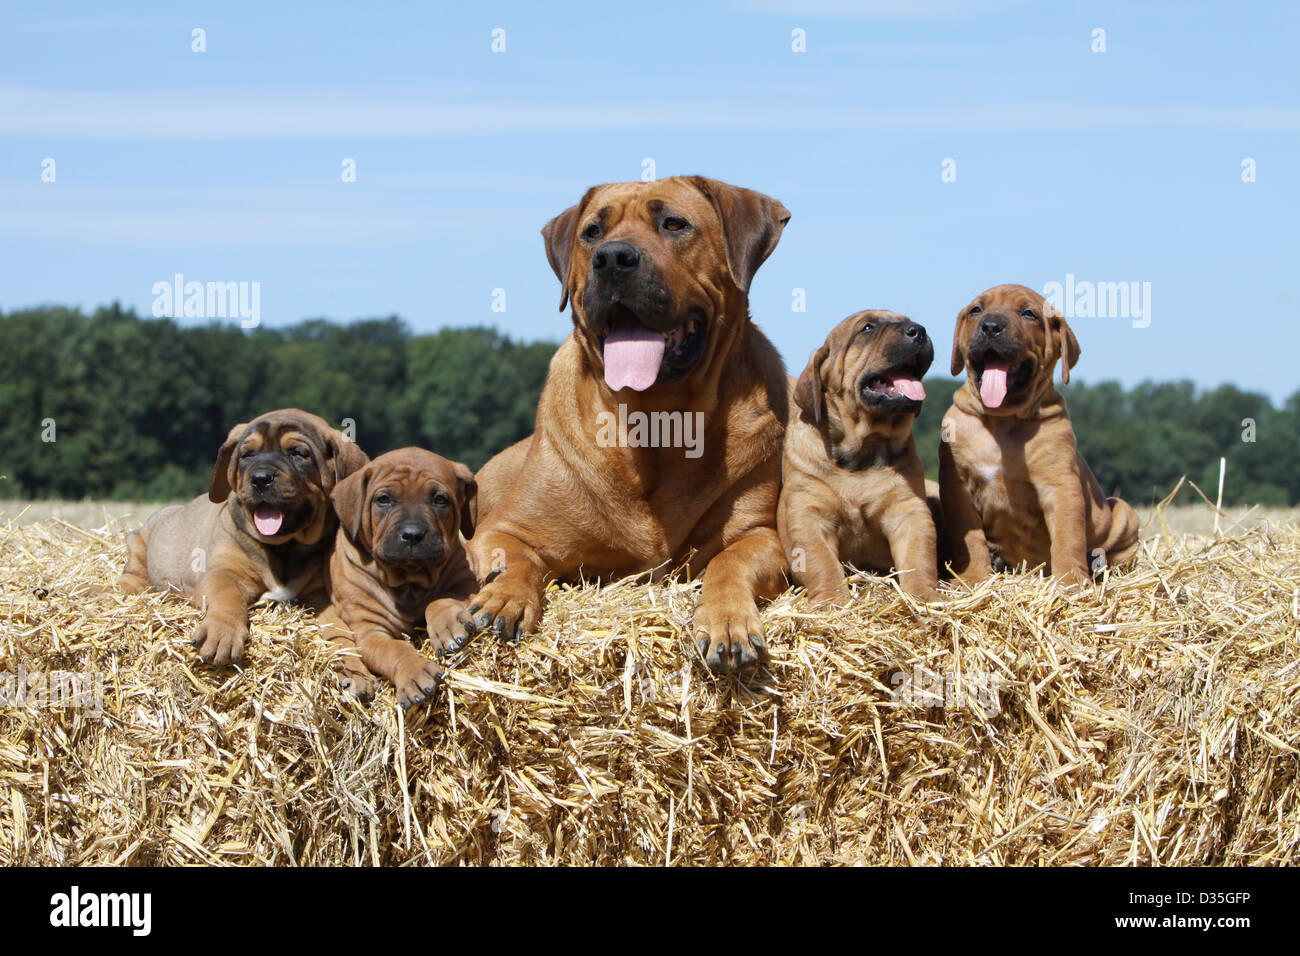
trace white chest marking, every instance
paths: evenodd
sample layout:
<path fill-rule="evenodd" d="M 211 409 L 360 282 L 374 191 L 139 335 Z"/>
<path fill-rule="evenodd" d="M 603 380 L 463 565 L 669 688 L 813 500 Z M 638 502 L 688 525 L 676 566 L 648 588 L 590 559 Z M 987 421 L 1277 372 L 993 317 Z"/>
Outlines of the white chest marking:
<path fill-rule="evenodd" d="M 278 585 L 263 594 L 259 600 L 259 603 L 269 601 L 280 603 L 291 603 L 295 601 L 297 597 L 297 592 L 289 587 L 282 585 Z"/>
<path fill-rule="evenodd" d="M 978 471 L 986 483 L 990 483 L 994 481 L 1001 475 L 1002 471 L 1001 465 L 984 465 L 978 466 Z"/>

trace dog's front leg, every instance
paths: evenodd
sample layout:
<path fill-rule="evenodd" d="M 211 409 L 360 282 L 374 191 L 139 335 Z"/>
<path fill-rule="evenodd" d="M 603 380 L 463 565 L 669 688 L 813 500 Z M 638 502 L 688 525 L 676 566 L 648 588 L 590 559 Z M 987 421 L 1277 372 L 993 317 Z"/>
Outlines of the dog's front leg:
<path fill-rule="evenodd" d="M 470 599 L 468 612 L 476 631 L 492 629 L 498 637 L 517 642 L 531 633 L 540 616 L 542 599 L 549 569 L 541 555 L 523 541 L 504 531 L 490 531 L 477 533 L 470 544 L 475 553 L 475 564 L 484 583 Z"/>
<path fill-rule="evenodd" d="M 906 592 L 923 601 L 932 602 L 943 598 L 938 589 L 937 536 L 930 508 L 923 497 L 918 496 L 903 507 L 888 515 L 883 526 L 895 567 L 899 569 L 899 584 Z"/>
<path fill-rule="evenodd" d="M 203 613 L 203 617 L 192 633 L 191 643 L 199 648 L 199 660 L 219 667 L 241 663 L 249 632 L 247 588 L 241 588 L 239 576 L 227 569 L 216 569 L 207 573 L 199 582 L 194 594 L 194 604 Z"/>
<path fill-rule="evenodd" d="M 349 622 L 361 664 L 371 672 L 390 681 L 394 686 L 399 704 L 406 709 L 433 698 L 443 677 L 443 669 L 439 663 L 422 655 L 409 641 L 393 634 L 386 628 L 373 622 Z"/>
<path fill-rule="evenodd" d="M 320 613 L 318 620 L 321 628 L 321 636 L 333 642 L 340 652 L 333 665 L 340 675 L 342 689 L 362 701 L 372 700 L 377 686 L 376 676 L 363 662 L 355 634 L 344 622 L 337 606 L 331 605 Z"/>
<path fill-rule="evenodd" d="M 777 531 L 767 526 L 743 533 L 712 558 L 706 567 L 700 599 L 693 625 L 695 639 L 708 667 L 717 672 L 739 671 L 753 668 L 767 658 L 767 649 L 756 601 L 772 598 L 783 589 L 786 563 Z"/>
<path fill-rule="evenodd" d="M 1085 507 L 1082 486 L 1077 472 L 1071 471 L 1053 473 L 1051 481 L 1036 486 L 1050 540 L 1050 573 L 1066 585 L 1079 585 L 1091 581 L 1087 563 L 1087 533 Z"/>

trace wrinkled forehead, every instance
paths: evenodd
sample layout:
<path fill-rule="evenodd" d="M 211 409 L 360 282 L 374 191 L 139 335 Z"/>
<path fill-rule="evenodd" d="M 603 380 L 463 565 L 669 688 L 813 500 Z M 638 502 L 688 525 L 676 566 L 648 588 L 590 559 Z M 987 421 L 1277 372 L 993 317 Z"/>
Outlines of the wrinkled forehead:
<path fill-rule="evenodd" d="M 456 487 L 457 477 L 449 463 L 441 459 L 421 456 L 380 464 L 371 480 L 372 493 L 382 489 L 407 497 L 422 498 L 435 489 L 448 491 Z"/>
<path fill-rule="evenodd" d="M 632 218 L 646 218 L 646 214 L 652 215 L 668 211 L 683 215 L 697 222 L 709 220 L 715 215 L 711 202 L 695 186 L 684 180 L 671 179 L 642 183 L 638 182 L 616 183 L 598 187 L 588 199 L 583 210 L 584 217 L 594 217 L 610 223 Z"/>
<path fill-rule="evenodd" d="M 857 345 L 865 345 L 874 340 L 866 338 L 863 334 L 866 326 L 870 324 L 877 327 L 890 324 L 901 324 L 909 321 L 906 316 L 887 310 L 865 310 L 848 317 L 831 333 L 835 343 L 847 348 Z"/>
<path fill-rule="evenodd" d="M 998 308 L 1013 311 L 1029 308 L 1041 310 L 1047 301 L 1038 293 L 1027 287 L 1019 285 L 1002 285 L 987 290 L 972 301 L 971 305 L 979 304 L 986 308 Z"/>
<path fill-rule="evenodd" d="M 313 423 L 294 416 L 265 416 L 251 422 L 241 437 L 241 442 L 248 444 L 282 444 L 291 437 L 301 439 L 315 448 L 322 447 L 322 437 L 319 428 Z"/>

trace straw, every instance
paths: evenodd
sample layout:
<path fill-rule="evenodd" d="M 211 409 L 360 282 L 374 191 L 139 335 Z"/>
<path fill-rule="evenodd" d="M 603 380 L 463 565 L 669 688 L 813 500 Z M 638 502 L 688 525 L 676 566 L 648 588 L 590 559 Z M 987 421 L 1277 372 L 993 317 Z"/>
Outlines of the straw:
<path fill-rule="evenodd" d="M 94 672 L 103 676 L 102 714 L 68 707 L 0 706 L 0 863 L 26 865 L 668 864 L 1147 865 L 1291 863 L 1300 844 L 1300 526 L 1270 524 L 1235 534 L 1150 537 L 1129 570 L 1111 570 L 1098 589 L 1071 593 L 1032 575 L 1003 575 L 934 607 L 915 604 L 888 578 L 853 576 L 854 603 L 840 614 L 810 609 L 800 592 L 787 592 L 763 610 L 772 665 L 747 681 L 715 677 L 704 669 L 687 630 L 700 586 L 680 581 L 549 588 L 543 626 L 517 648 L 480 636 L 455 658 L 438 704 L 400 714 L 388 688 L 366 707 L 342 694 L 311 615 L 288 607 L 255 608 L 246 665 L 238 672 L 200 668 L 186 639 L 197 613 L 175 594 L 122 595 L 110 587 L 125 558 L 121 533 L 48 521 L 0 528 L 0 673 Z"/>

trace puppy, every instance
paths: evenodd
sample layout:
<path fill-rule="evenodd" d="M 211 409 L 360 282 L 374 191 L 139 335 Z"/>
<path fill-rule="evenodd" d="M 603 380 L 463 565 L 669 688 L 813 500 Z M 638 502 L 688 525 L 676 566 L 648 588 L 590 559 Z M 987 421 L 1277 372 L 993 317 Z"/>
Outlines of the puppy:
<path fill-rule="evenodd" d="M 348 649 L 339 662 L 345 688 L 363 700 L 373 697 L 377 675 L 391 682 L 404 709 L 433 697 L 443 670 L 400 636 L 423 627 L 431 644 L 439 654 L 458 649 L 469 622 L 465 602 L 477 588 L 460 535 L 473 536 L 476 515 L 477 483 L 467 467 L 421 449 L 408 447 L 381 455 L 335 487 L 332 498 L 340 523 L 328 573 L 330 605 L 321 616 L 323 634 Z"/>
<path fill-rule="evenodd" d="M 208 494 L 158 511 L 127 539 L 128 561 L 117 585 L 128 594 L 150 587 L 174 586 L 190 594 L 204 616 L 192 634 L 202 661 L 219 666 L 241 662 L 248 633 L 248 607 L 260 600 L 299 601 L 316 609 L 325 606 L 324 575 L 325 557 L 338 525 L 328 499 L 336 484 L 368 462 L 365 453 L 317 416 L 295 409 L 281 409 L 233 427 L 219 450 Z"/>
<path fill-rule="evenodd" d="M 999 285 L 980 294 L 958 314 L 952 358 L 952 374 L 968 373 L 943 421 L 940 451 L 940 492 L 946 527 L 946 545 L 952 570 L 968 583 L 982 580 L 991 573 L 990 545 L 1008 567 L 1045 565 L 1051 574 L 1069 584 L 1085 582 L 1104 567 L 1124 562 L 1136 551 L 1139 525 L 1135 511 L 1121 499 L 1107 497 L 1079 452 L 1064 400 L 1053 386 L 1054 367 L 1060 359 L 1064 383 L 1081 355 L 1077 339 L 1061 315 L 1041 295 L 1022 285 Z"/>
<path fill-rule="evenodd" d="M 843 581 L 842 562 L 883 571 L 898 567 L 900 586 L 924 601 L 938 599 L 936 531 L 912 428 L 925 396 L 922 380 L 933 359 L 933 346 L 922 326 L 897 313 L 875 310 L 856 313 L 839 324 L 814 354 L 793 388 L 792 400 L 799 413 L 790 421 L 785 438 L 778 530 L 796 581 L 805 585 L 811 602 L 843 606 L 851 596 Z"/>

